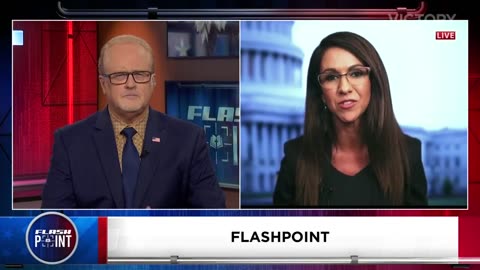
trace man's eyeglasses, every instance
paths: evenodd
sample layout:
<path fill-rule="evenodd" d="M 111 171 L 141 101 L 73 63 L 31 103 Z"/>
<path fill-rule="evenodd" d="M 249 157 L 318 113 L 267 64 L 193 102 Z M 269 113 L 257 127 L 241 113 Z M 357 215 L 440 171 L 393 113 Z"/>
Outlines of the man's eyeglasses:
<path fill-rule="evenodd" d="M 153 73 L 149 71 L 134 71 L 132 72 L 117 72 L 109 74 L 105 74 L 101 75 L 104 77 L 108 77 L 110 81 L 111 84 L 116 85 L 120 85 L 125 84 L 128 80 L 129 76 L 132 75 L 134 81 L 141 84 L 144 83 L 148 83 L 151 79 L 151 77 Z"/>
<path fill-rule="evenodd" d="M 342 76 L 346 76 L 349 83 L 353 85 L 358 85 L 366 81 L 369 77 L 370 67 L 359 66 L 353 68 L 346 73 L 342 74 L 333 71 L 329 71 L 321 73 L 316 77 L 320 85 L 325 89 L 330 89 L 337 88 L 339 84 L 340 80 Z"/>

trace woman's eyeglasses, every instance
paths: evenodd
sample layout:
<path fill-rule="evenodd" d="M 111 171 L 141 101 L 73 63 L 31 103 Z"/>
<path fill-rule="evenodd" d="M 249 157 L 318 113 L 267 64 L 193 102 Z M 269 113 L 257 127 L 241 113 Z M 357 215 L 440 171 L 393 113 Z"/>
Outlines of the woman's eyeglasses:
<path fill-rule="evenodd" d="M 366 81 L 369 77 L 370 67 L 359 66 L 353 68 L 349 71 L 347 73 L 341 74 L 337 72 L 332 71 L 328 71 L 321 73 L 316 77 L 320 85 L 325 89 L 330 89 L 337 88 L 342 76 L 346 76 L 349 83 L 353 85 L 358 85 Z"/>

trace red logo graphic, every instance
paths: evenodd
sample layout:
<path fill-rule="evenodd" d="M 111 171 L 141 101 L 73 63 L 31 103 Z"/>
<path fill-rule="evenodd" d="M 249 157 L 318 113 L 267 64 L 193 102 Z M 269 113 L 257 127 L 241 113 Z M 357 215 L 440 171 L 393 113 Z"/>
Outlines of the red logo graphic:
<path fill-rule="evenodd" d="M 456 32 L 454 31 L 436 31 L 436 40 L 455 40 L 456 38 Z"/>

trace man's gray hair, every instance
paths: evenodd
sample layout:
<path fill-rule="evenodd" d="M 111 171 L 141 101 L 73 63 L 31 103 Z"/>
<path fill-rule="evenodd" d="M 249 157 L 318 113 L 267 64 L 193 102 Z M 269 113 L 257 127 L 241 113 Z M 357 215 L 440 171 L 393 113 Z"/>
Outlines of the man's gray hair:
<path fill-rule="evenodd" d="M 105 54 L 108 49 L 114 45 L 119 44 L 137 44 L 143 47 L 147 52 L 150 56 L 151 62 L 152 62 L 151 71 L 154 72 L 154 68 L 155 68 L 152 48 L 150 46 L 145 40 L 133 35 L 120 35 L 115 37 L 114 37 L 105 43 L 101 49 L 98 61 L 98 70 L 99 74 L 104 74 L 105 70 L 104 69 L 104 60 Z"/>

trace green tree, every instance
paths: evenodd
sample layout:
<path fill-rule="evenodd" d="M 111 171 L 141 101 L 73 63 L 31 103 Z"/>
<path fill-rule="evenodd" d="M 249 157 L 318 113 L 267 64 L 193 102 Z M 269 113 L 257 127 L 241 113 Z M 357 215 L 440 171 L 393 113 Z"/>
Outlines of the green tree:
<path fill-rule="evenodd" d="M 451 196 L 453 192 L 453 187 L 454 189 L 451 179 L 448 177 L 446 177 L 443 183 L 442 190 L 444 195 L 447 196 Z"/>

